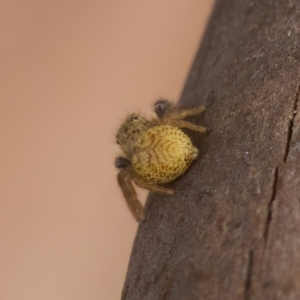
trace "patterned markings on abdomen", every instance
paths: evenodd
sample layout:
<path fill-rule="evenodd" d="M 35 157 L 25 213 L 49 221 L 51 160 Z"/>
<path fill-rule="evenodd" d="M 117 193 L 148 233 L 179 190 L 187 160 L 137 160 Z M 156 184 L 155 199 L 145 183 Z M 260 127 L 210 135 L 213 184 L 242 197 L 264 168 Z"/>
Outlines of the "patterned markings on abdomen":
<path fill-rule="evenodd" d="M 132 159 L 132 163 L 136 173 L 148 181 L 158 183 L 164 183 L 169 182 L 175 179 L 183 173 L 194 159 L 197 157 L 198 150 L 193 146 L 191 140 L 183 131 L 176 127 L 164 125 L 166 126 L 156 126 L 151 128 L 144 132 L 135 144 Z"/>

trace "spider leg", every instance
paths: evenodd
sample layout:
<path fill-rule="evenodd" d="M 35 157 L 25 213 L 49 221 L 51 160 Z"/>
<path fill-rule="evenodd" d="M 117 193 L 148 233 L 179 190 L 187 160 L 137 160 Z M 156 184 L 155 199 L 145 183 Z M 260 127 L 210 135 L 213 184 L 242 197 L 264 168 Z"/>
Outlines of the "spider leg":
<path fill-rule="evenodd" d="M 174 194 L 174 190 L 162 187 L 153 183 L 151 183 L 145 180 L 139 176 L 136 175 L 134 178 L 134 180 L 137 185 L 150 191 L 157 192 L 165 193 L 170 195 L 173 194 Z"/>
<path fill-rule="evenodd" d="M 120 172 L 119 172 L 117 177 L 119 186 L 120 186 L 129 208 L 137 221 L 139 222 L 144 220 L 145 218 L 143 206 L 142 206 L 137 197 L 137 195 L 131 180 L 132 180 L 132 173 L 131 169 L 130 162 L 129 160 L 125 158 L 120 157 L 116 159 L 115 164 L 117 167 L 121 168 Z"/>
<path fill-rule="evenodd" d="M 179 111 L 178 118 L 182 119 L 183 118 L 187 116 L 189 116 L 201 113 L 205 111 L 206 107 L 204 106 L 198 106 L 200 107 L 196 107 L 188 110 L 183 110 Z"/>
<path fill-rule="evenodd" d="M 169 118 L 167 119 L 174 119 L 179 120 L 185 118 L 185 117 L 201 113 L 205 111 L 205 106 L 201 106 L 197 107 L 190 109 L 175 110 L 170 112 L 170 113 L 165 116 Z"/>
<path fill-rule="evenodd" d="M 205 133 L 207 129 L 205 127 L 201 126 L 195 125 L 189 122 L 181 120 L 176 120 L 170 120 L 168 123 L 169 125 L 174 126 L 181 128 L 186 128 L 203 133 Z"/>
<path fill-rule="evenodd" d="M 174 119 L 179 120 L 189 116 L 201 113 L 206 110 L 205 106 L 201 106 L 190 109 L 179 109 L 174 106 L 171 102 L 165 99 L 161 99 L 156 102 L 154 106 L 154 110 L 156 113 L 159 119 L 163 119 L 164 123 L 168 123 L 169 121 Z"/>

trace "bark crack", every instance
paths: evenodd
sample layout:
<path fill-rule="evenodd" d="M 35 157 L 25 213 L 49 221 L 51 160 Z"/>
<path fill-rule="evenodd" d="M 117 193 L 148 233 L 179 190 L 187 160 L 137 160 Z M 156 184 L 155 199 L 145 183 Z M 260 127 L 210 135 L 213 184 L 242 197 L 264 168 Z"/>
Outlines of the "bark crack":
<path fill-rule="evenodd" d="M 297 112 L 300 93 L 300 85 L 299 83 L 293 102 L 292 113 L 290 117 L 288 128 L 287 139 L 283 160 L 283 164 L 285 164 L 287 160 L 289 154 L 290 148 L 293 132 L 294 126 L 294 122 Z M 272 220 L 273 210 L 273 205 L 276 198 L 277 187 L 279 167 L 278 165 L 275 169 L 272 187 L 272 193 L 271 198 L 268 204 L 268 209 L 263 238 L 264 237 L 265 246 L 266 246 L 268 239 L 269 234 L 270 224 Z M 250 291 L 252 275 L 253 267 L 253 251 L 249 251 L 249 255 L 245 285 L 244 300 L 250 300 Z"/>
<path fill-rule="evenodd" d="M 283 161 L 285 163 L 289 154 L 291 140 L 292 138 L 294 123 L 295 117 L 297 113 L 298 104 L 300 91 L 300 83 L 297 88 L 297 91 L 294 97 L 294 101 L 292 111 L 290 118 L 288 130 L 287 141 L 284 157 Z"/>
<path fill-rule="evenodd" d="M 253 265 L 253 251 L 250 251 L 248 257 L 248 261 L 246 273 L 245 287 L 244 300 L 249 300 L 250 298 L 250 290 L 252 277 Z"/>
<path fill-rule="evenodd" d="M 300 92 L 300 84 L 298 84 L 296 93 L 295 93 L 292 110 L 292 113 L 290 117 L 288 128 L 287 139 L 284 156 L 283 159 L 283 164 L 285 164 L 287 160 L 289 154 L 291 141 L 292 139 L 294 123 L 295 117 L 297 113 L 298 104 Z M 272 220 L 272 208 L 276 197 L 277 187 L 278 176 L 279 166 L 275 169 L 272 189 L 272 193 L 270 201 L 268 205 L 268 211 L 265 228 L 264 234 L 264 238 L 265 244 L 266 245 L 268 238 L 270 224 Z"/>
<path fill-rule="evenodd" d="M 169 294 L 172 284 L 170 273 L 170 261 L 172 257 L 173 250 L 175 246 L 177 238 L 177 236 L 176 234 L 172 245 L 169 251 L 169 255 L 168 259 L 166 263 L 166 269 L 165 286 L 162 299 L 166 300 Z"/>
<path fill-rule="evenodd" d="M 273 203 L 276 197 L 277 186 L 278 174 L 279 167 L 278 167 L 275 169 L 273 183 L 272 188 L 272 192 L 271 199 L 269 202 L 268 207 L 268 211 L 265 228 L 264 237 L 265 245 L 266 245 L 268 238 L 270 224 L 272 220 L 272 209 Z"/>

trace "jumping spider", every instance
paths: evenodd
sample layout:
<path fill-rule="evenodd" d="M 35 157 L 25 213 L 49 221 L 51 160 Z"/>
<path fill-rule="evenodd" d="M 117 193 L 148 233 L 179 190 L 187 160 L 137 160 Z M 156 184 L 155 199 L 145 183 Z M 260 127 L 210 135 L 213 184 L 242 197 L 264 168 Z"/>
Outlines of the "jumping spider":
<path fill-rule="evenodd" d="M 132 181 L 141 187 L 152 191 L 173 194 L 174 190 L 160 186 L 159 184 L 167 183 L 174 180 L 184 173 L 191 163 L 198 156 L 198 151 L 193 145 L 190 139 L 180 128 L 188 128 L 192 130 L 204 133 L 207 128 L 195 125 L 189 122 L 182 120 L 184 117 L 200 113 L 204 111 L 206 107 L 202 106 L 187 110 L 179 109 L 174 106 L 167 100 L 160 100 L 155 103 L 154 109 L 158 118 L 149 120 L 138 114 L 132 114 L 123 122 L 118 131 L 116 136 L 117 142 L 125 153 L 126 157 L 117 157 L 115 161 L 115 166 L 120 170 L 118 174 L 118 182 L 130 209 L 137 221 L 144 221 L 144 210 L 137 197 Z"/>

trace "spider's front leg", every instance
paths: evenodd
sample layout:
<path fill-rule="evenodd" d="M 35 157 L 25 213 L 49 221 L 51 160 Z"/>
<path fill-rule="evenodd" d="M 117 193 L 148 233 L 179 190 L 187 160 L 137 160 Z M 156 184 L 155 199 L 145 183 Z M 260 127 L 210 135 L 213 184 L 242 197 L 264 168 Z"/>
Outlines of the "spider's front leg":
<path fill-rule="evenodd" d="M 203 133 L 204 133 L 208 130 L 205 127 L 197 125 L 194 125 L 193 123 L 181 120 L 174 119 L 169 121 L 168 125 L 174 126 L 180 128 L 186 128 Z"/>
<path fill-rule="evenodd" d="M 179 120 L 185 118 L 185 117 L 201 113 L 205 111 L 205 106 L 200 106 L 198 107 L 197 107 L 189 109 L 181 109 L 172 111 L 170 114 L 171 115 L 173 119 L 175 119 Z"/>
<path fill-rule="evenodd" d="M 137 221 L 139 222 L 144 220 L 145 219 L 144 210 L 143 206 L 142 206 L 137 197 L 137 196 L 136 192 L 132 183 L 133 177 L 134 172 L 133 172 L 131 164 L 129 160 L 123 157 L 117 157 L 115 161 L 115 165 L 120 171 L 118 174 L 118 183 L 122 191 L 127 203 L 129 208 Z"/>
<path fill-rule="evenodd" d="M 186 128 L 203 133 L 206 132 L 206 128 L 202 126 L 195 125 L 187 121 L 181 120 L 184 118 L 188 116 L 194 115 L 202 112 L 205 111 L 205 106 L 200 106 L 195 108 L 189 109 L 178 109 L 173 106 L 168 100 L 162 99 L 156 102 L 154 106 L 154 109 L 156 113 L 162 124 L 173 126 L 181 128 Z"/>

